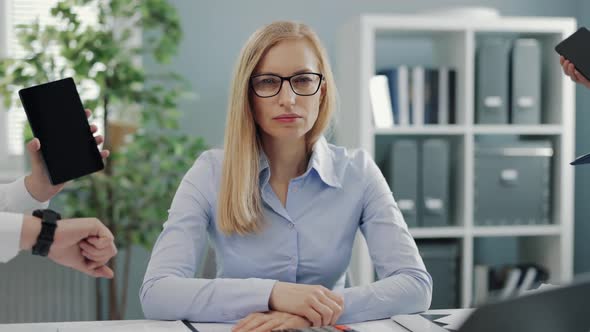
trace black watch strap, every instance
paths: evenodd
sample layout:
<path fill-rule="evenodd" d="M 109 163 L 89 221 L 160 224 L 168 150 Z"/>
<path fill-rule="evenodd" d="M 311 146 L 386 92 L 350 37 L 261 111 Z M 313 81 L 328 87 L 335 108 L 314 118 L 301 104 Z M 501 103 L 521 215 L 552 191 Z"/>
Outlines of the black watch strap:
<path fill-rule="evenodd" d="M 54 236 L 57 225 L 57 221 L 61 219 L 61 215 L 53 210 L 47 209 L 42 210 L 35 210 L 32 215 L 41 219 L 42 219 L 42 227 L 36 243 L 33 247 L 32 252 L 34 255 L 47 256 L 49 252 L 51 246 L 54 240 Z"/>

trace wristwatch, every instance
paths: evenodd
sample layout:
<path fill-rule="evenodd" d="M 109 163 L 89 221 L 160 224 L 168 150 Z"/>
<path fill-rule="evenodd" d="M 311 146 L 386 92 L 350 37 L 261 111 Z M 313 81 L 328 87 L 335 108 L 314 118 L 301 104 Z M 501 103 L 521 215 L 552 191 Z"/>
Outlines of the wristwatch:
<path fill-rule="evenodd" d="M 41 210 L 35 210 L 32 215 L 41 219 L 42 219 L 42 227 L 36 243 L 32 249 L 32 254 L 42 256 L 47 256 L 49 252 L 51 246 L 54 240 L 54 236 L 57 225 L 57 221 L 61 219 L 61 215 L 53 210 L 47 209 Z"/>

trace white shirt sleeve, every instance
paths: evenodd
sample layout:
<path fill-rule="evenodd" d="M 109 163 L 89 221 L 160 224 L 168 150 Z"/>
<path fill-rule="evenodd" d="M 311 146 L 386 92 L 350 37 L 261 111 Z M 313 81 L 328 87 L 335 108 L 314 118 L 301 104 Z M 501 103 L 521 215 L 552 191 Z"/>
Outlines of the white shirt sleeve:
<path fill-rule="evenodd" d="M 22 214 L 6 212 L 0 212 L 0 263 L 5 263 L 17 255 L 20 247 L 20 241 L 23 218 Z"/>
<path fill-rule="evenodd" d="M 20 241 L 23 218 L 23 213 L 29 213 L 36 209 L 48 208 L 49 202 L 39 202 L 32 197 L 25 187 L 24 178 L 23 177 L 10 184 L 0 184 L 0 262 L 7 262 L 19 253 Z"/>
<path fill-rule="evenodd" d="M 18 213 L 29 213 L 36 209 L 40 209 L 47 208 L 49 204 L 49 201 L 45 202 L 40 202 L 33 198 L 26 188 L 25 183 L 25 178 L 24 176 L 11 183 L 0 185 L 0 211 Z"/>

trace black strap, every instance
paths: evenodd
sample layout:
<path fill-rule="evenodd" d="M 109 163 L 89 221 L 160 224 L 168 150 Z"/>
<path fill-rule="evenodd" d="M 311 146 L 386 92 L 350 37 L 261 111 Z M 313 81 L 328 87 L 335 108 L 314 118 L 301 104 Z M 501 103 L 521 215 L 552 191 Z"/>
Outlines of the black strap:
<path fill-rule="evenodd" d="M 186 320 L 182 320 L 182 323 L 184 323 L 184 325 L 188 327 L 190 331 L 195 332 L 199 332 L 190 322 Z"/>
<path fill-rule="evenodd" d="M 54 211 L 47 209 L 43 210 L 35 210 L 33 214 L 35 216 L 42 219 L 42 227 L 36 242 L 32 249 L 32 252 L 34 255 L 47 256 L 54 239 L 54 235 L 57 227 L 57 220 L 60 220 L 61 218 L 60 214 Z"/>

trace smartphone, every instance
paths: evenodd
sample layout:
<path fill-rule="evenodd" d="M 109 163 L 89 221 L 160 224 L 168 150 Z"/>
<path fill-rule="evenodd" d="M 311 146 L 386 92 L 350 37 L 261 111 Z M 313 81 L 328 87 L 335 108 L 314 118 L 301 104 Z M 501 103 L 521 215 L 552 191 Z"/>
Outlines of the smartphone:
<path fill-rule="evenodd" d="M 572 63 L 573 63 L 576 68 L 586 79 L 590 80 L 590 31 L 584 27 L 581 27 L 573 34 L 558 44 L 555 48 L 556 52 L 563 56 Z"/>
<path fill-rule="evenodd" d="M 93 173 L 104 169 L 104 164 L 89 125 L 84 108 L 72 77 L 19 90 L 19 96 L 33 133 L 41 142 L 41 155 L 51 183 L 55 185 Z"/>

